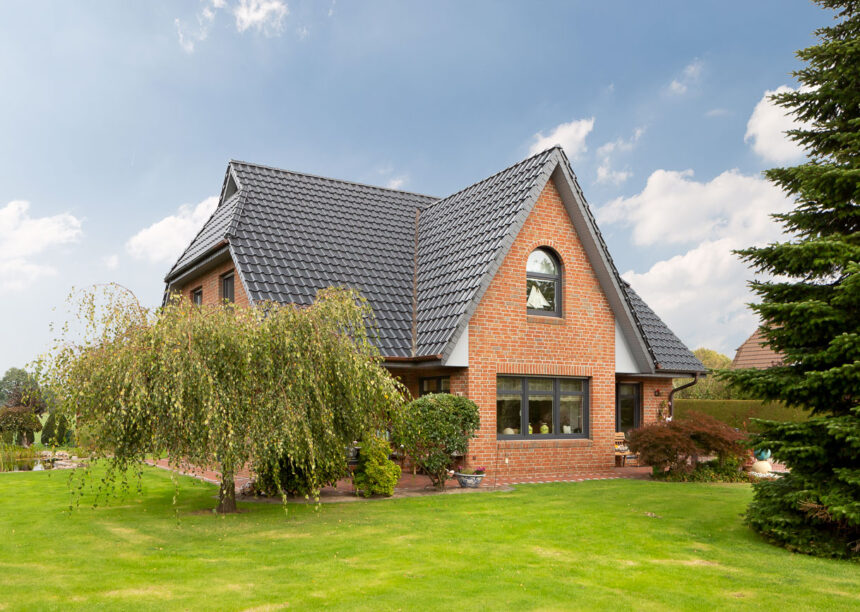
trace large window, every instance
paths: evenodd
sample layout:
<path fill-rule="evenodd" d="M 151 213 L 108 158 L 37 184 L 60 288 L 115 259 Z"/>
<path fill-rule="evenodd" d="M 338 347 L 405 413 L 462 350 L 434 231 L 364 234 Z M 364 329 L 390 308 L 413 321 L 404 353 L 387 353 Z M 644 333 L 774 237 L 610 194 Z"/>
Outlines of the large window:
<path fill-rule="evenodd" d="M 233 303 L 234 301 L 234 276 L 233 272 L 229 272 L 221 277 L 221 300 Z"/>
<path fill-rule="evenodd" d="M 575 378 L 516 377 L 498 376 L 497 381 L 497 436 L 504 438 L 588 437 L 588 380 Z"/>
<path fill-rule="evenodd" d="M 527 309 L 529 314 L 556 316 L 561 316 L 561 299 L 562 291 L 561 268 L 557 257 L 546 248 L 538 248 L 529 255 L 526 268 L 526 278 Z"/>

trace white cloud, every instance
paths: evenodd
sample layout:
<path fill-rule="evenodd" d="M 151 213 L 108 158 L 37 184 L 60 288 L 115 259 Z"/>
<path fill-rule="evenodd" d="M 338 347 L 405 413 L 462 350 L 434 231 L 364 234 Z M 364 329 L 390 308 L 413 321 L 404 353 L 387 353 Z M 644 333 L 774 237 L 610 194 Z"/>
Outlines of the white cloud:
<path fill-rule="evenodd" d="M 115 254 L 110 254 L 112 255 L 105 256 L 102 261 L 105 267 L 109 270 L 114 270 L 118 268 L 119 264 L 119 257 Z"/>
<path fill-rule="evenodd" d="M 597 212 L 601 225 L 628 226 L 632 228 L 633 242 L 639 245 L 671 244 L 686 245 L 689 250 L 657 263 L 644 272 L 627 271 L 623 276 L 680 337 L 691 346 L 705 346 L 732 354 L 738 343 L 755 328 L 755 317 L 744 304 L 754 299 L 746 284 L 754 275 L 733 253 L 733 249 L 765 244 L 780 238 L 781 227 L 769 215 L 790 210 L 792 204 L 779 189 L 762 178 L 742 175 L 736 170 L 727 171 L 708 182 L 695 182 L 691 169 L 684 172 L 657 170 L 650 176 L 644 189 L 632 197 L 615 199 Z"/>
<path fill-rule="evenodd" d="M 681 244 L 732 237 L 742 246 L 762 237 L 775 238 L 779 235 L 778 226 L 770 219 L 769 214 L 788 210 L 791 205 L 781 190 L 762 178 L 743 175 L 736 170 L 726 171 L 705 184 L 693 180 L 693 170 L 679 171 L 657 170 L 651 174 L 643 191 L 629 198 L 617 198 L 599 209 L 597 215 L 601 223 L 631 226 L 634 244 L 649 245 L 670 243 Z"/>
<path fill-rule="evenodd" d="M 695 59 L 683 69 L 681 75 L 671 81 L 667 89 L 670 94 L 677 95 L 683 95 L 688 92 L 689 87 L 695 83 L 700 79 L 704 66 L 703 60 Z"/>
<path fill-rule="evenodd" d="M 597 149 L 597 155 L 600 159 L 600 163 L 597 170 L 597 183 L 604 183 L 608 182 L 619 185 L 627 180 L 633 174 L 627 170 L 616 170 L 612 168 L 612 157 L 615 153 L 631 151 L 644 133 L 645 129 L 639 126 L 634 132 L 630 139 L 625 139 L 621 138 L 606 143 Z"/>
<path fill-rule="evenodd" d="M 729 114 L 729 110 L 722 108 L 715 108 L 708 110 L 705 114 L 705 116 L 711 118 L 716 117 L 725 116 Z"/>
<path fill-rule="evenodd" d="M 335 10 L 336 0 L 332 0 L 331 6 L 328 10 L 327 15 L 328 17 L 332 17 L 334 14 Z"/>
<path fill-rule="evenodd" d="M 60 214 L 48 217 L 34 218 L 29 215 L 30 202 L 18 200 L 10 202 L 0 210 L 0 287 L 11 290 L 21 290 L 39 277 L 56 274 L 56 270 L 53 266 L 32 262 L 33 258 L 55 247 L 76 242 L 82 234 L 80 220 L 68 213 Z"/>
<path fill-rule="evenodd" d="M 280 0 L 240 0 L 239 4 L 234 8 L 233 13 L 235 18 L 237 30 L 243 32 L 251 28 L 267 34 L 276 34 L 283 30 L 283 20 L 289 13 L 287 5 Z"/>
<path fill-rule="evenodd" d="M 393 177 L 386 182 L 386 187 L 390 189 L 400 189 L 407 181 L 409 177 L 403 176 L 396 176 L 398 177 Z"/>
<path fill-rule="evenodd" d="M 804 156 L 804 150 L 796 143 L 788 139 L 784 132 L 791 129 L 808 127 L 785 112 L 785 108 L 773 104 L 769 98 L 773 94 L 790 92 L 795 90 L 787 86 L 780 86 L 775 90 L 766 92 L 755 107 L 747 124 L 747 129 L 744 140 L 752 145 L 753 150 L 766 161 L 776 163 L 786 163 L 801 160 Z"/>
<path fill-rule="evenodd" d="M 576 120 L 558 125 L 546 136 L 541 132 L 535 133 L 533 143 L 530 148 L 530 156 L 556 145 L 561 145 L 572 160 L 588 150 L 585 143 L 587 135 L 592 131 L 595 119 L 591 118 Z"/>
<path fill-rule="evenodd" d="M 185 52 L 190 54 L 194 52 L 196 43 L 201 42 L 207 39 L 209 32 L 218 10 L 226 6 L 226 0 L 209 0 L 196 15 L 197 25 L 196 29 L 189 29 L 184 26 L 178 17 L 174 21 L 180 46 Z"/>
<path fill-rule="evenodd" d="M 302 41 L 307 40 L 310 34 L 310 29 L 306 26 L 302 26 L 296 30 L 299 40 Z"/>
<path fill-rule="evenodd" d="M 140 231 L 129 239 L 126 244 L 126 251 L 135 258 L 153 263 L 171 263 L 179 256 L 216 209 L 219 198 L 212 195 L 194 206 L 187 204 L 181 206 L 176 214 L 168 216 Z"/>

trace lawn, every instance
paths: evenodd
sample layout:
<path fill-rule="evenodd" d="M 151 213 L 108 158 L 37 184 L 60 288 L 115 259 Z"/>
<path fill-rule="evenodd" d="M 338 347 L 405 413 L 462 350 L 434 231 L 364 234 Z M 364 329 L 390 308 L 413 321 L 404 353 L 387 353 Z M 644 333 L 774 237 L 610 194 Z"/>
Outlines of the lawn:
<path fill-rule="evenodd" d="M 286 517 L 280 504 L 241 504 L 243 513 L 224 517 L 205 512 L 214 506 L 215 486 L 180 477 L 178 502 L 173 506 L 174 486 L 168 473 L 150 468 L 144 472 L 143 491 L 94 509 L 85 498 L 79 509 L 69 512 L 68 474 L 57 472 L 0 474 L 0 609 L 265 609 L 325 607 L 353 609 L 552 609 L 569 608 L 656 609 L 859 609 L 860 565 L 794 555 L 765 543 L 743 525 L 740 516 L 752 494 L 748 485 L 708 485 L 619 480 L 518 486 L 510 492 L 491 492 L 311 506 L 292 504 Z"/>

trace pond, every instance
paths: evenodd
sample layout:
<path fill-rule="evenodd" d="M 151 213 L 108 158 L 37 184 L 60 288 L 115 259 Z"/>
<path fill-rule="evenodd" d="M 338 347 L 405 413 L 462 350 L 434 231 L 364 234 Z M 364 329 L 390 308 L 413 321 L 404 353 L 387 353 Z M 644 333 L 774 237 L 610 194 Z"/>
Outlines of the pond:
<path fill-rule="evenodd" d="M 16 459 L 11 459 L 0 463 L 0 472 L 40 471 L 53 469 L 56 459 L 28 458 L 20 458 Z"/>

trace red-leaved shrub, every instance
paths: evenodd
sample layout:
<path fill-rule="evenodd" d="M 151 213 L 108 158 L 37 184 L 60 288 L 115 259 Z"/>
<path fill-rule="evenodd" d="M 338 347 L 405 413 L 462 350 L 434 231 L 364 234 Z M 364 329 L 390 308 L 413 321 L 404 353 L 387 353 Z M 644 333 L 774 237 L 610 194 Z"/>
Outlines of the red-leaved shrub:
<path fill-rule="evenodd" d="M 651 466 L 655 474 L 667 471 L 691 470 L 695 468 L 700 456 L 716 455 L 720 465 L 724 465 L 728 459 L 740 459 L 748 453 L 744 442 L 745 434 L 705 414 L 690 411 L 684 418 L 674 421 L 648 424 L 629 432 L 629 448 L 639 455 L 640 461 Z"/>

